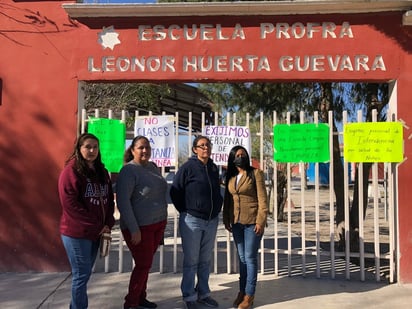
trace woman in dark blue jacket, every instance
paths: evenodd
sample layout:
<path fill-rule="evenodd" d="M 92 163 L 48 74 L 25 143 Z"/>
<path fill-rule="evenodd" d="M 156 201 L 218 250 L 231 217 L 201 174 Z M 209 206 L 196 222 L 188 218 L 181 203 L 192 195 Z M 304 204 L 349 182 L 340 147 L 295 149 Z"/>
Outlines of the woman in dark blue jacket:
<path fill-rule="evenodd" d="M 218 307 L 218 303 L 210 296 L 210 289 L 208 283 L 211 257 L 216 235 L 218 223 L 218 215 L 221 211 L 223 199 L 220 191 L 219 172 L 217 167 L 210 158 L 212 147 L 210 140 L 204 136 L 197 136 L 193 142 L 192 150 L 194 154 L 176 173 L 170 193 L 173 203 L 180 214 L 179 219 L 179 226 L 184 257 L 183 264 L 183 273 L 181 285 L 182 295 L 188 309 L 196 308 L 196 301 L 210 307 Z M 195 286 L 195 277 L 197 273 L 197 283 Z"/>

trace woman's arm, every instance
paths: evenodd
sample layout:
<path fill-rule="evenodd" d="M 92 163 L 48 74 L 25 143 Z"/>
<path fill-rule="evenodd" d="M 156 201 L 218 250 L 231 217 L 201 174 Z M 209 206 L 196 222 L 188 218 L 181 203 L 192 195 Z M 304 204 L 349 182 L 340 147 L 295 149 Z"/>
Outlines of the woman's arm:
<path fill-rule="evenodd" d="M 226 183 L 225 186 L 225 190 L 223 208 L 223 222 L 226 229 L 230 232 L 232 231 L 232 227 L 233 221 L 232 223 L 233 213 L 233 199 L 228 189 L 228 183 Z"/>
<path fill-rule="evenodd" d="M 185 167 L 183 165 L 177 172 L 174 177 L 172 185 L 170 191 L 170 196 L 173 203 L 178 212 L 182 212 L 186 210 L 185 203 L 185 173 L 184 171 Z"/>
<path fill-rule="evenodd" d="M 267 193 L 266 188 L 263 171 L 259 170 L 261 169 L 257 169 L 254 171 L 255 175 L 256 187 L 258 203 L 258 211 L 256 220 L 256 224 L 260 225 L 263 229 L 266 225 L 268 208 L 267 205 Z"/>
<path fill-rule="evenodd" d="M 133 210 L 133 206 L 131 200 L 136 184 L 136 179 L 131 166 L 125 165 L 121 170 L 118 176 L 116 186 L 116 194 L 117 206 L 121 215 L 122 219 L 130 233 L 133 234 L 140 230 Z"/>

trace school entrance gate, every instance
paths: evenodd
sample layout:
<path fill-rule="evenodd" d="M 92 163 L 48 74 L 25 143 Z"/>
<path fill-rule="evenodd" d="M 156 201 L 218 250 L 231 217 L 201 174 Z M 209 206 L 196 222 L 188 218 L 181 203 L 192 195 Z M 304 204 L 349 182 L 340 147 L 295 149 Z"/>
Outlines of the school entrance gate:
<path fill-rule="evenodd" d="M 228 113 L 223 117 L 216 112 L 213 117 L 215 122 L 206 121 L 206 116 L 204 111 L 200 128 L 190 124 L 195 123 L 191 112 L 184 130 L 179 130 L 169 138 L 176 141 L 175 152 L 184 153 L 184 161 L 191 152 L 192 136 L 204 133 L 213 141 L 212 157 L 222 172 L 223 168 L 221 164 L 227 162 L 219 157 L 227 152 L 220 153 L 217 146 L 224 145 L 229 149 L 239 143 L 247 147 L 248 139 L 254 144 L 259 144 L 260 168 L 265 172 L 265 181 L 269 199 L 268 223 L 261 244 L 258 257 L 260 274 L 274 274 L 278 276 L 294 276 L 369 281 L 394 282 L 396 277 L 395 260 L 395 213 L 396 204 L 393 193 L 397 191 L 397 185 L 393 180 L 396 176 L 393 163 L 373 163 L 368 192 L 362 192 L 367 196 L 366 219 L 359 222 L 359 248 L 353 248 L 352 237 L 345 236 L 345 245 L 341 248 L 335 225 L 335 213 L 337 209 L 333 181 L 333 146 L 329 145 L 325 151 L 330 152 L 329 179 L 326 185 L 321 184 L 319 163 L 314 163 L 314 180 L 305 181 L 308 169 L 305 163 L 279 163 L 273 161 L 273 155 L 264 156 L 264 146 L 262 136 L 271 134 L 265 129 L 264 112 L 260 113 L 258 128 L 249 125 L 250 114 L 243 115 Z M 182 272 L 182 251 L 180 237 L 178 230 L 178 213 L 168 198 L 168 220 L 163 243 L 158 250 L 152 271 L 163 273 Z M 134 266 L 132 257 L 124 241 L 118 224 L 112 230 L 113 241 L 110 255 L 103 260 L 98 260 L 95 268 L 95 272 L 130 272 Z M 219 225 L 213 253 L 213 272 L 218 273 L 238 273 L 236 253 L 231 234 Z M 136 110 L 134 125 L 128 126 L 126 137 L 129 142 L 144 129 L 156 132 L 167 127 L 169 132 L 181 126 L 181 112 L 177 112 L 173 115 L 167 115 L 168 126 L 164 124 L 165 115 L 157 115 L 153 113 L 142 117 Z M 159 140 L 163 139 L 149 134 L 153 141 L 152 158 L 157 163 L 170 187 L 179 164 L 175 164 L 172 170 L 166 169 L 162 162 L 168 162 L 165 158 L 160 159 L 154 153 L 159 152 Z M 114 119 L 112 110 L 96 110 L 92 111 L 82 110 L 81 128 L 84 133 L 89 121 L 94 122 L 97 117 Z M 354 199 L 353 174 L 350 168 L 350 164 L 346 161 L 344 174 L 346 195 L 345 200 L 349 201 Z M 240 141 L 230 143 L 227 131 L 239 130 Z M 329 128 L 324 136 L 325 140 L 331 140 L 335 132 Z M 282 122 L 283 118 L 273 113 L 272 123 Z M 277 184 L 286 181 L 287 185 L 280 190 L 276 190 Z M 306 137 L 310 134 L 306 128 L 312 123 L 302 124 Z M 349 230 L 349 213 L 345 215 L 346 229 Z M 363 207 L 359 207 L 359 217 L 363 218 Z M 122 111 L 120 120 L 126 122 L 124 118 L 126 111 Z M 284 120 L 290 119 L 290 113 L 286 113 Z M 383 168 L 384 172 L 378 173 L 379 167 Z M 251 157 L 258 158 L 251 150 Z M 347 110 L 342 117 L 347 119 Z M 332 123 L 332 112 L 328 123 Z M 275 169 L 284 173 L 274 173 Z M 238 118 L 245 119 L 243 124 Z M 315 112 L 313 119 L 318 118 Z M 225 190 L 222 184 L 222 195 Z M 337 134 L 344 135 L 340 130 Z M 306 114 L 301 110 L 300 115 Z M 367 167 L 362 165 L 358 169 Z M 115 216 L 119 218 L 118 211 Z"/>
<path fill-rule="evenodd" d="M 1 2 L 0 35 L 2 56 L 0 60 L 0 118 L 1 180 L 0 199 L 3 211 L 1 217 L 1 271 L 54 271 L 69 270 L 58 232 L 60 211 L 56 189 L 57 177 L 72 146 L 80 121 L 78 89 L 81 81 L 96 81 L 167 82 L 172 83 L 195 82 L 259 81 L 272 82 L 309 81 L 342 81 L 387 82 L 391 84 L 390 109 L 396 120 L 402 120 L 405 125 L 405 161 L 396 166 L 398 189 L 395 193 L 396 207 L 396 279 L 401 282 L 412 282 L 412 251 L 410 240 L 412 212 L 409 206 L 408 189 L 412 180 L 408 126 L 412 123 L 412 113 L 409 107 L 409 90 L 412 85 L 411 28 L 411 1 L 297 1 L 221 3 L 170 3 L 150 5 L 94 5 L 77 4 L 73 1 L 18 1 L 6 0 Z"/>

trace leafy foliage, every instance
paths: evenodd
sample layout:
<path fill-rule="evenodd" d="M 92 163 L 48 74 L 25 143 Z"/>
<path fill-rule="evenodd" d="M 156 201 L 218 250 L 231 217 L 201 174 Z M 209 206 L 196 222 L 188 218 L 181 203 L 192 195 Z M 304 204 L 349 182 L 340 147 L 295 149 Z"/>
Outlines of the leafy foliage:
<path fill-rule="evenodd" d="M 322 110 L 321 103 L 325 96 L 323 83 L 250 83 L 236 83 L 200 84 L 198 88 L 214 102 L 216 111 L 250 113 L 253 117 L 264 111 L 266 116 L 276 111 L 279 116 L 284 116 L 286 112 L 291 112 L 291 122 L 299 122 L 299 115 L 300 111 L 304 111 L 309 118 L 314 112 Z M 388 84 L 346 83 L 341 83 L 335 82 L 330 85 L 332 91 L 330 100 L 333 100 L 333 109 L 336 113 L 336 120 L 340 121 L 340 115 L 343 110 L 348 110 L 352 114 L 359 109 L 366 109 L 367 104 L 374 98 L 386 105 L 388 101 Z"/>
<path fill-rule="evenodd" d="M 147 112 L 160 113 L 160 103 L 163 97 L 167 96 L 171 91 L 170 87 L 166 84 L 127 83 L 86 83 L 83 88 L 85 100 L 85 104 L 84 108 L 88 111 L 95 109 L 99 109 L 106 110 L 110 109 L 119 114 L 123 110 L 127 111 L 128 115 L 126 121 L 128 125 L 134 120 L 134 112 L 137 110 Z"/>
<path fill-rule="evenodd" d="M 343 110 L 347 110 L 350 117 L 354 121 L 358 110 L 363 110 L 364 119 L 370 120 L 370 110 L 377 107 L 379 114 L 379 120 L 384 120 L 385 116 L 382 112 L 388 101 L 388 84 L 356 83 L 259 83 L 249 82 L 247 83 L 230 83 L 200 84 L 198 89 L 214 103 L 214 110 L 220 113 L 222 124 L 231 125 L 226 119 L 229 113 L 236 113 L 236 120 L 238 125 L 245 124 L 247 112 L 251 117 L 249 126 L 253 136 L 261 130 L 260 121 L 260 114 L 263 113 L 263 134 L 264 138 L 263 147 L 263 157 L 271 157 L 273 149 L 272 134 L 274 121 L 272 112 L 276 111 L 277 117 L 276 122 L 280 123 L 285 121 L 288 111 L 291 123 L 299 123 L 302 111 L 306 122 L 311 122 L 315 111 L 320 113 L 319 121 L 328 122 L 328 112 L 333 110 L 334 120 L 340 124 Z M 260 145 L 258 140 L 252 138 L 252 156 L 260 158 Z"/>

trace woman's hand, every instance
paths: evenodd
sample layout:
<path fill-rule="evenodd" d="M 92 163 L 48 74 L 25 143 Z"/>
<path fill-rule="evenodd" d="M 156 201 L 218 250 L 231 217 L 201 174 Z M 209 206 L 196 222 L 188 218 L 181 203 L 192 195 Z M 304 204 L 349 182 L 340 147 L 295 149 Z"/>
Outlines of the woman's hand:
<path fill-rule="evenodd" d="M 229 231 L 230 232 L 232 232 L 232 226 L 229 224 L 225 224 L 225 229 Z"/>
<path fill-rule="evenodd" d="M 256 224 L 255 225 L 254 232 L 258 235 L 259 235 L 263 234 L 264 230 L 261 226 L 262 225 Z"/>
<path fill-rule="evenodd" d="M 134 245 L 138 245 L 141 241 L 141 233 L 139 229 L 138 231 L 132 234 L 131 235 L 131 243 Z"/>
<path fill-rule="evenodd" d="M 100 234 L 101 235 L 104 233 L 111 233 L 111 228 L 110 230 L 109 226 L 105 225 L 101 231 Z"/>

